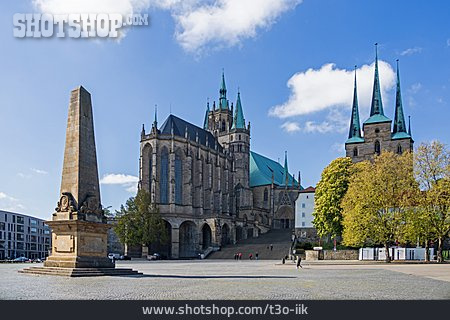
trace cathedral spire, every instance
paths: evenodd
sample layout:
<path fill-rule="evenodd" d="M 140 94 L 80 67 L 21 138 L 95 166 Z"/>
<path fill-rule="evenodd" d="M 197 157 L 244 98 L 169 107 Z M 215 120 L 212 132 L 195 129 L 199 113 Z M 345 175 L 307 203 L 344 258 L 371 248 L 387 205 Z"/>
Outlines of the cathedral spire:
<path fill-rule="evenodd" d="M 224 70 L 222 70 L 222 77 L 221 86 L 219 91 L 220 95 L 219 102 L 219 110 L 227 110 L 228 108 L 228 104 L 226 96 L 227 91 L 225 81 Z"/>
<path fill-rule="evenodd" d="M 240 96 L 240 92 L 238 89 L 238 94 L 235 111 L 232 127 L 232 129 L 245 129 L 245 122 Z"/>
<path fill-rule="evenodd" d="M 408 134 L 412 139 L 411 128 L 411 120 L 410 122 L 411 116 L 408 116 Z"/>
<path fill-rule="evenodd" d="M 209 99 L 208 97 L 207 106 L 207 107 L 205 115 L 203 128 L 206 130 L 208 130 L 208 116 L 210 111 L 209 104 Z"/>
<path fill-rule="evenodd" d="M 381 90 L 379 80 L 378 62 L 377 47 L 378 43 L 376 43 L 375 46 L 376 50 L 375 65 L 375 72 L 374 79 L 373 92 L 372 99 L 370 116 L 376 115 L 380 115 L 384 116 L 384 114 L 381 96 Z"/>
<path fill-rule="evenodd" d="M 399 66 L 398 61 L 399 61 L 397 58 L 397 76 L 396 97 L 396 103 L 394 120 L 393 133 L 402 132 L 406 133 L 406 125 L 404 117 L 402 102 L 400 84 Z"/>
<path fill-rule="evenodd" d="M 156 130 L 157 128 L 157 104 L 155 104 L 154 116 L 154 120 L 153 125 L 155 128 Z"/>
<path fill-rule="evenodd" d="M 357 91 L 356 70 L 357 67 L 355 65 L 354 80 L 354 93 L 353 98 L 352 113 L 349 132 L 348 139 L 357 138 L 361 139 L 361 132 L 359 114 L 358 102 Z"/>
<path fill-rule="evenodd" d="M 284 175 L 283 173 L 285 180 L 285 185 L 286 189 L 288 187 L 289 179 L 288 161 L 287 156 L 287 151 L 285 151 L 285 155 L 284 168 Z"/>

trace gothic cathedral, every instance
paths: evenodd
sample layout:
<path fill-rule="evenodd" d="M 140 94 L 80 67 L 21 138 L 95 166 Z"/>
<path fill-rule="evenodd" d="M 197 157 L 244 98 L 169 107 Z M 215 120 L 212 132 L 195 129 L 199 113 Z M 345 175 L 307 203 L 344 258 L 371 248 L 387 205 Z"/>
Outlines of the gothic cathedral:
<path fill-rule="evenodd" d="M 235 107 L 228 99 L 224 73 L 222 75 L 218 103 L 214 102 L 211 109 L 208 101 L 203 126 L 199 127 L 173 115 L 169 116 L 159 128 L 156 115 L 150 133 L 142 128 L 140 144 L 140 176 L 139 187 L 150 192 L 152 203 L 156 204 L 165 223 L 170 237 L 168 244 L 149 249 L 155 252 L 159 252 L 170 258 L 182 258 L 193 257 L 249 237 L 257 237 L 273 228 L 278 229 L 295 229 L 295 202 L 302 187 L 300 181 L 288 172 L 287 152 L 283 165 L 251 150 L 250 146 L 251 136 L 250 124 L 245 121 L 240 91 L 238 93 Z"/>

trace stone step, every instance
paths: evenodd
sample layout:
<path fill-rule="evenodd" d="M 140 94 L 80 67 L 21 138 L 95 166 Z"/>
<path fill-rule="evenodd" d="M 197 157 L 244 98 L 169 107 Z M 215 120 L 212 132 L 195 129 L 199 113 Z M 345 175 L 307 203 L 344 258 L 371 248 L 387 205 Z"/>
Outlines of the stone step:
<path fill-rule="evenodd" d="M 19 273 L 35 274 L 42 275 L 54 275 L 58 276 L 79 277 L 107 276 L 115 276 L 138 275 L 143 275 L 139 272 L 128 268 L 98 268 L 100 269 L 92 268 L 68 268 L 46 267 L 31 267 L 20 270 L 19 269 Z"/>

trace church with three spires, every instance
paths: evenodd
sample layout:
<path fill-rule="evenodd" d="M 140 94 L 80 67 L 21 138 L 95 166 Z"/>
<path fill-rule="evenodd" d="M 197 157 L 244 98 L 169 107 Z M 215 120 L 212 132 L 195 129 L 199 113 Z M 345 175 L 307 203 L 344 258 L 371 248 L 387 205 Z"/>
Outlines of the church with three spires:
<path fill-rule="evenodd" d="M 283 165 L 251 150 L 251 124 L 245 120 L 241 95 L 238 91 L 235 105 L 228 100 L 224 73 L 222 73 L 218 104 L 214 101 L 211 108 L 208 100 L 202 128 L 170 114 L 160 127 L 156 115 L 149 133 L 142 127 L 140 143 L 140 162 L 139 187 L 150 192 L 152 203 L 156 205 L 168 231 L 170 240 L 168 244 L 156 244 L 149 251 L 158 252 L 170 258 L 186 258 L 193 257 L 249 237 L 256 237 L 272 229 L 293 229 L 295 225 L 295 202 L 302 189 L 299 172 L 297 179 L 288 172 L 287 152 Z"/>
<path fill-rule="evenodd" d="M 414 142 L 412 138 L 410 120 L 408 124 L 408 130 L 406 126 L 401 94 L 399 68 L 397 59 L 396 96 L 394 122 L 385 116 L 382 101 L 378 67 L 378 55 L 376 50 L 374 81 L 371 105 L 370 116 L 363 124 L 361 129 L 359 114 L 357 93 L 356 70 L 355 68 L 354 92 L 351 118 L 348 138 L 345 143 L 346 156 L 351 158 L 353 162 L 358 162 L 366 160 L 372 160 L 374 156 L 379 155 L 384 151 L 388 151 L 400 154 L 406 151 L 412 151 Z"/>

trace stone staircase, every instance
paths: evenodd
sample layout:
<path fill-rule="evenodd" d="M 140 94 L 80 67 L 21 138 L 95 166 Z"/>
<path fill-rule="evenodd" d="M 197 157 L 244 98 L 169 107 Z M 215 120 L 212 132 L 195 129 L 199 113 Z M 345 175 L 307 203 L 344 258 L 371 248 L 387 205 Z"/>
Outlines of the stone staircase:
<path fill-rule="evenodd" d="M 250 238 L 241 240 L 235 245 L 231 245 L 223 246 L 220 251 L 212 252 L 208 257 L 208 259 L 233 259 L 235 253 L 242 253 L 242 260 L 249 260 L 249 254 L 253 253 L 253 260 L 257 251 L 259 255 L 259 259 L 264 260 L 280 260 L 285 256 L 289 254 L 291 243 L 291 239 L 292 231 L 289 229 L 283 229 L 281 230 L 272 230 L 264 234 L 262 234 L 257 238 Z M 272 244 L 273 246 L 273 251 L 267 248 Z"/>
<path fill-rule="evenodd" d="M 20 273 L 34 274 L 41 275 L 51 275 L 71 277 L 83 277 L 106 276 L 118 276 L 141 275 L 143 274 L 132 269 L 124 268 L 69 268 L 47 267 L 31 267 L 23 269 L 18 271 Z"/>

